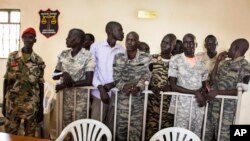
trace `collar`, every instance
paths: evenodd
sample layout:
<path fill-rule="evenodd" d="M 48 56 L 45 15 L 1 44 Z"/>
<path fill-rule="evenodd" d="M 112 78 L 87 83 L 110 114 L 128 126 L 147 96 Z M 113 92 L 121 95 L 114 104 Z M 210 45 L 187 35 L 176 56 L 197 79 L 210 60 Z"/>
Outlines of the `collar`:
<path fill-rule="evenodd" d="M 111 49 L 119 48 L 118 47 L 116 42 L 115 46 L 111 48 L 111 47 L 108 43 L 106 39 L 102 44 L 102 45 Z"/>
<path fill-rule="evenodd" d="M 237 57 L 236 59 L 230 61 L 233 63 L 239 62 L 240 61 L 244 59 L 246 57 L 243 56 L 239 56 L 241 57 Z"/>
<path fill-rule="evenodd" d="M 135 58 L 131 60 L 135 60 L 138 61 L 139 59 L 140 54 L 140 50 L 138 48 L 137 51 Z M 125 51 L 125 55 L 127 61 L 128 59 L 129 61 L 127 51 Z"/>
<path fill-rule="evenodd" d="M 32 60 L 30 61 L 35 62 L 35 58 L 36 58 L 34 51 L 33 50 L 30 56 L 27 60 Z M 18 56 L 17 57 L 22 59 L 24 62 L 23 54 L 22 56 L 22 51 L 20 49 L 18 52 Z"/>

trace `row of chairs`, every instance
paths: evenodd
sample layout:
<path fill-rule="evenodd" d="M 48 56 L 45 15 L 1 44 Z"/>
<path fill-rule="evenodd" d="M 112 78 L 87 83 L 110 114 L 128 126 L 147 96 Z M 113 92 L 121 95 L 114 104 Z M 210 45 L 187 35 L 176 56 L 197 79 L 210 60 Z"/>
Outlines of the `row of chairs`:
<path fill-rule="evenodd" d="M 73 137 L 74 141 L 100 141 L 103 136 L 106 136 L 107 141 L 112 141 L 112 136 L 111 132 L 107 126 L 101 122 L 96 120 L 90 119 L 81 119 L 73 122 L 66 126 L 63 130 L 60 135 L 56 140 L 57 141 L 63 141 L 66 136 L 67 136 L 70 132 Z M 170 128 L 166 128 L 162 129 L 156 133 L 151 137 L 150 141 L 200 141 L 200 139 L 197 135 L 190 131 L 186 129 L 178 127 L 168 127 Z"/>

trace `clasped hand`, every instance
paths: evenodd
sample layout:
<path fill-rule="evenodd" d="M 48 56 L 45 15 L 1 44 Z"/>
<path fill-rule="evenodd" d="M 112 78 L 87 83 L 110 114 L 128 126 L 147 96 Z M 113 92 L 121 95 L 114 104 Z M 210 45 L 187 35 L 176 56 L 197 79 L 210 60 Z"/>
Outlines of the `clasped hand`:
<path fill-rule="evenodd" d="M 125 94 L 130 95 L 128 94 L 137 95 L 140 90 L 140 88 L 133 84 L 126 84 L 122 87 L 124 88 L 122 90 Z"/>

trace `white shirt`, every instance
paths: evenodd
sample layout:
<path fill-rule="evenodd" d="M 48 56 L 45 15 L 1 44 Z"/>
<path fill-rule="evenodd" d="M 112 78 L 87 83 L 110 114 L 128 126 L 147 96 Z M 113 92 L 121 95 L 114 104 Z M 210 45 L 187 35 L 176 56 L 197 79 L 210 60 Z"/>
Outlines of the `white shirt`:
<path fill-rule="evenodd" d="M 111 48 L 106 40 L 101 42 L 95 43 L 91 45 L 90 51 L 94 57 L 96 62 L 96 66 L 94 72 L 93 82 L 93 86 L 97 88 L 99 84 L 100 85 L 103 85 L 108 83 L 113 82 L 113 66 L 114 56 L 119 53 L 123 53 L 125 52 L 125 48 L 120 45 L 116 44 L 115 47 Z M 92 91 L 92 95 L 99 99 L 100 99 L 100 93 L 98 89 Z M 109 91 L 109 95 L 111 98 L 111 94 Z"/>

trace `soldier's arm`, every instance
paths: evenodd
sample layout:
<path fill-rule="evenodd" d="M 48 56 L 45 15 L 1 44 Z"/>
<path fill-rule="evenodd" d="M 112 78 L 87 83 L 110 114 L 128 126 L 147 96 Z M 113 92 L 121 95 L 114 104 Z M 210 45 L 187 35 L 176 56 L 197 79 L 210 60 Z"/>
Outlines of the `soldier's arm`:
<path fill-rule="evenodd" d="M 209 84 L 212 85 L 213 85 L 213 83 L 217 74 L 219 66 L 219 64 L 223 59 L 224 61 L 227 55 L 227 52 L 223 52 L 219 54 L 217 58 L 213 69 L 210 75 L 210 79 L 209 82 L 210 80 Z"/>
<path fill-rule="evenodd" d="M 125 84 L 121 78 L 122 74 L 122 67 L 119 63 L 119 59 L 117 58 L 120 58 L 116 55 L 114 59 L 113 68 L 113 77 L 116 88 L 119 88 L 117 89 L 122 90 Z"/>
<path fill-rule="evenodd" d="M 174 91 L 182 93 L 191 94 L 195 94 L 196 92 L 197 91 L 187 89 L 180 86 L 176 85 L 177 81 L 177 78 L 173 77 L 169 77 L 170 84 L 172 89 L 172 91 Z"/>
<path fill-rule="evenodd" d="M 85 79 L 83 80 L 76 81 L 73 83 L 73 87 L 89 86 L 91 86 L 92 85 L 93 75 L 94 74 L 93 71 L 89 71 L 85 73 Z"/>

